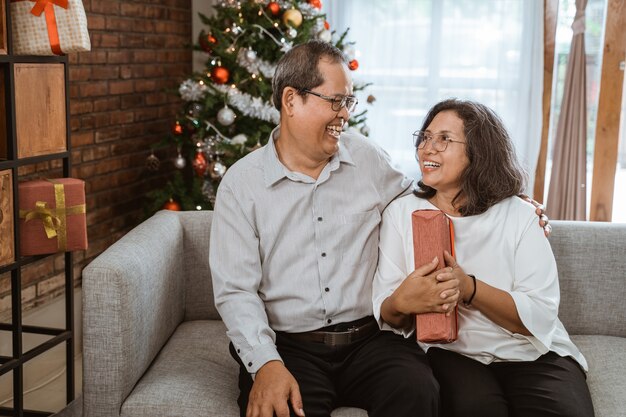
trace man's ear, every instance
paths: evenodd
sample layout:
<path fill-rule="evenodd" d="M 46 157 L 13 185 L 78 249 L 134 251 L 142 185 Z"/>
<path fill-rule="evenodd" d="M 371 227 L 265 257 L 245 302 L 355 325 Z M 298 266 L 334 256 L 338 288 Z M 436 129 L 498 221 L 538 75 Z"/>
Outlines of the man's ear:
<path fill-rule="evenodd" d="M 283 91 L 282 98 L 282 107 L 288 116 L 292 116 L 294 111 L 294 105 L 297 98 L 297 90 L 292 87 L 285 87 Z"/>

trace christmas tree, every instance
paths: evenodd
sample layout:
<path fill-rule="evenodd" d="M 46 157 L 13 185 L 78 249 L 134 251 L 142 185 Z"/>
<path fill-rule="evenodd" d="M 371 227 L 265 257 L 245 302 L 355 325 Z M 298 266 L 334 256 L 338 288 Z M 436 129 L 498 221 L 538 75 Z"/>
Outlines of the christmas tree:
<path fill-rule="evenodd" d="M 177 210 L 193 210 L 212 209 L 219 181 L 229 167 L 242 157 L 266 143 L 272 130 L 279 122 L 279 113 L 271 102 L 271 81 L 277 62 L 283 54 L 295 45 L 313 39 L 331 42 L 346 54 L 351 71 L 358 68 L 352 42 L 346 42 L 347 30 L 339 35 L 332 31 L 322 12 L 320 0 L 225 0 L 215 6 L 215 14 L 211 17 L 199 15 L 206 27 L 201 33 L 195 48 L 208 54 L 204 71 L 191 77 L 180 84 L 178 92 L 184 104 L 168 135 L 155 148 L 167 147 L 175 152 L 174 166 L 178 169 L 171 180 L 161 189 L 154 190 L 148 195 L 151 201 L 147 209 L 148 215 L 162 208 Z M 349 127 L 367 135 L 368 131 L 365 122 L 365 110 L 350 117 Z M 153 154 L 148 157 L 148 168 L 158 169 L 158 160 Z M 364 89 L 367 85 L 355 85 L 355 91 Z"/>

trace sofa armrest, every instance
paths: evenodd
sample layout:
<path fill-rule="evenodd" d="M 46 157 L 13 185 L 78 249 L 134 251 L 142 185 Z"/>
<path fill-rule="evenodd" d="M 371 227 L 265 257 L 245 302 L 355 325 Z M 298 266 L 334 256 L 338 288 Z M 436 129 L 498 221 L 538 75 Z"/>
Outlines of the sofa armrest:
<path fill-rule="evenodd" d="M 184 272 L 183 228 L 174 213 L 162 211 L 138 226 L 96 258 L 83 272 L 83 389 L 85 417 L 106 416 L 118 416 L 123 402 L 182 319 L 184 310 L 184 277 L 180 276 Z"/>

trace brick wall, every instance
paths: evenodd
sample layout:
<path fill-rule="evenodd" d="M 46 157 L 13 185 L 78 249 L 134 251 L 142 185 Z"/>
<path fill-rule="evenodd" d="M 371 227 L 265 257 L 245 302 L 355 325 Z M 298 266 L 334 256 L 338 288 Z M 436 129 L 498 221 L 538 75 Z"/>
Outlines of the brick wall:
<path fill-rule="evenodd" d="M 168 153 L 156 152 L 161 161 L 161 169 L 156 173 L 145 170 L 145 161 L 150 152 L 150 146 L 160 141 L 167 133 L 181 104 L 174 91 L 180 82 L 191 73 L 191 0 L 153 0 L 121 1 L 82 0 L 87 14 L 92 47 L 92 52 L 71 54 L 69 58 L 72 161 L 72 176 L 86 180 L 89 250 L 75 253 L 75 283 L 80 286 L 80 271 L 91 260 L 142 220 L 145 192 L 162 184 L 166 175 L 172 171 Z M 63 255 L 46 258 L 22 270 L 22 298 L 26 310 L 63 293 Z M 0 278 L 0 319 L 6 319 L 10 308 L 10 274 L 3 274 Z M 53 162 L 20 169 L 21 176 L 43 171 L 58 172 L 59 162 Z"/>

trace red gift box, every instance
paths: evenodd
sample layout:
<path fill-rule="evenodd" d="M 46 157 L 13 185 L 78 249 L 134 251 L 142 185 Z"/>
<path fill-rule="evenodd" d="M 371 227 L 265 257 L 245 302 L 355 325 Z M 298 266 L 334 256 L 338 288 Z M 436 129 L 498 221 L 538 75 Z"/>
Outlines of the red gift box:
<path fill-rule="evenodd" d="M 34 255 L 87 249 L 86 211 L 84 181 L 71 178 L 60 178 L 49 180 L 37 180 L 19 183 L 20 233 L 20 255 Z"/>
<path fill-rule="evenodd" d="M 445 249 L 454 257 L 453 224 L 444 213 L 438 210 L 417 210 L 412 213 L 412 221 L 414 252 L 414 262 L 416 268 L 432 261 L 436 255 L 439 260 L 438 268 L 442 268 L 445 264 L 443 253 Z M 458 310 L 455 306 L 454 313 L 448 316 L 443 313 L 425 313 L 416 315 L 416 333 L 418 341 L 428 343 L 449 343 L 455 341 L 458 335 Z"/>

